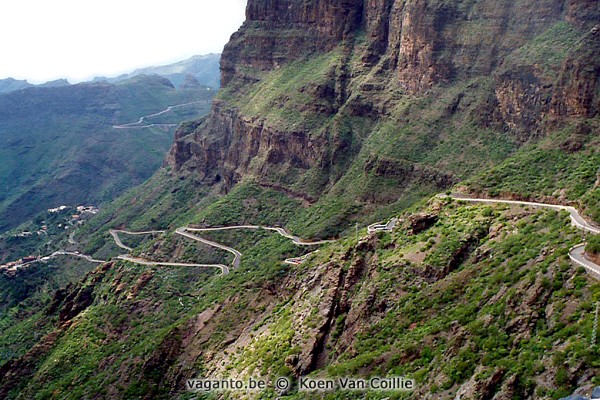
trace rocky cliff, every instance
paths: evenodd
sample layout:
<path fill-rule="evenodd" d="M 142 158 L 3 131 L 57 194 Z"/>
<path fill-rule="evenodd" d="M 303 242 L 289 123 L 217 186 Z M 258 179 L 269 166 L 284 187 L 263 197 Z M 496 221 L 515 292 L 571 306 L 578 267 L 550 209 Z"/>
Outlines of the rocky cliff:
<path fill-rule="evenodd" d="M 234 35 L 225 49 L 222 64 L 222 80 L 224 85 L 228 84 L 236 77 L 244 77 L 242 70 L 246 67 L 259 70 L 270 70 L 281 66 L 291 60 L 320 51 L 327 51 L 339 45 L 340 41 L 346 39 L 357 30 L 361 23 L 363 8 L 363 0 L 332 0 L 301 2 L 290 0 L 279 1 L 269 0 L 265 1 L 249 1 L 246 9 L 247 19 L 240 31 Z"/>
<path fill-rule="evenodd" d="M 593 117 L 599 113 L 600 63 L 599 34 L 600 13 L 596 0 L 500 1 L 382 0 L 317 0 L 308 2 L 249 0 L 246 21 L 224 50 L 221 63 L 223 90 L 206 122 L 195 130 L 181 130 L 164 164 L 181 173 L 192 172 L 208 183 L 222 182 L 227 190 L 244 177 L 284 186 L 317 198 L 338 186 L 349 168 L 365 169 L 364 161 L 374 150 L 366 147 L 386 128 L 405 134 L 385 138 L 402 150 L 387 149 L 385 154 L 400 163 L 424 164 L 452 178 L 446 182 L 455 182 L 469 175 L 461 165 L 454 168 L 444 159 L 421 160 L 422 148 L 411 148 L 416 140 L 430 150 L 446 138 L 455 141 L 456 132 L 491 129 L 500 140 L 511 141 L 514 147 L 535 140 L 577 119 Z M 443 109 L 433 122 L 431 115 L 436 108 Z M 465 147 L 479 138 L 463 138 Z M 418 180 L 404 184 L 427 185 Z M 374 201 L 389 202 L 388 195 Z"/>

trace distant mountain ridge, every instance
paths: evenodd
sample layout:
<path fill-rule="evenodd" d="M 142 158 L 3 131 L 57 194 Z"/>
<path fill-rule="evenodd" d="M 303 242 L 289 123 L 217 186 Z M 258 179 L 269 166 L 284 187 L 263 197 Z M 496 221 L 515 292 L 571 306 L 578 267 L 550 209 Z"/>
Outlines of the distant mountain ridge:
<path fill-rule="evenodd" d="M 6 93 L 27 88 L 34 86 L 25 80 L 17 80 L 13 78 L 9 78 L 5 79 L 0 79 L 0 93 Z"/>
<path fill-rule="evenodd" d="M 65 79 L 59 79 L 51 81 L 46 82 L 38 85 L 31 84 L 26 80 L 17 80 L 13 78 L 8 78 L 4 79 L 0 79 L 0 94 L 4 94 L 20 90 L 36 87 L 55 87 L 70 86 L 71 84 Z"/>
<path fill-rule="evenodd" d="M 159 66 L 154 66 L 137 69 L 130 73 L 121 75 L 113 78 L 99 77 L 94 78 L 94 81 L 105 81 L 113 83 L 119 82 L 133 77 L 139 75 L 150 75 L 155 74 L 169 79 L 173 84 L 177 88 L 184 86 L 195 85 L 202 85 L 217 88 L 220 86 L 220 74 L 219 67 L 221 54 L 195 55 L 188 59 L 171 64 Z"/>
<path fill-rule="evenodd" d="M 139 75 L 157 75 L 169 79 L 176 88 L 184 87 L 207 86 L 213 88 L 220 88 L 220 54 L 214 53 L 204 55 L 197 55 L 187 59 L 172 64 L 157 66 L 153 66 L 137 69 L 130 73 L 120 75 L 116 77 L 95 77 L 90 82 L 101 82 L 118 83 L 132 78 Z M 26 80 L 20 80 L 12 78 L 0 79 L 0 94 L 10 93 L 11 92 L 34 87 L 54 87 L 67 86 L 72 85 L 65 79 L 59 79 L 43 83 L 38 85 L 30 83 Z"/>
<path fill-rule="evenodd" d="M 56 79 L 58 80 L 54 80 L 46 82 L 42 84 L 37 85 L 33 85 L 31 86 L 40 87 L 46 87 L 44 88 L 53 87 L 58 87 L 71 86 L 71 83 L 66 79 Z"/>

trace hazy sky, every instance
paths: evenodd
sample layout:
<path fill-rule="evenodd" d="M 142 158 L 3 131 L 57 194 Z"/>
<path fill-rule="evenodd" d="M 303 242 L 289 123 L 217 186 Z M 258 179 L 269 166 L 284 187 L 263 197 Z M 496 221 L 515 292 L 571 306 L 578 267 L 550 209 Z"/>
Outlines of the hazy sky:
<path fill-rule="evenodd" d="M 194 55 L 221 52 L 224 45 L 244 20 L 245 0 L 35 0 L 3 1 L 0 5 L 0 79 L 8 77 L 27 79 L 34 84 L 65 77 L 73 83 L 97 76 L 114 76 L 140 67 L 166 64 L 184 59 Z"/>

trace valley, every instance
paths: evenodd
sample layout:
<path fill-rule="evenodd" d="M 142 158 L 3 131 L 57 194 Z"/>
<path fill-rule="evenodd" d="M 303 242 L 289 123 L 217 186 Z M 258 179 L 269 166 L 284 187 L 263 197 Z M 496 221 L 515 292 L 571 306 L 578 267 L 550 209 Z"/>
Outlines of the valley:
<path fill-rule="evenodd" d="M 14 228 L 43 210 L 61 204 L 101 203 L 108 201 L 145 180 L 158 168 L 171 141 L 170 137 L 176 126 L 167 119 L 165 124 L 148 127 L 141 136 L 111 128 L 119 121 L 135 118 L 180 100 L 196 99 L 192 106 L 181 108 L 183 115 L 177 108 L 177 119 L 199 117 L 206 113 L 214 93 L 203 88 L 176 90 L 168 82 L 155 77 L 140 77 L 114 85 L 106 84 L 84 84 L 52 88 L 33 88 L 0 95 L 0 135 L 7 144 L 0 151 L 0 158 L 5 161 L 0 169 L 0 232 Z"/>

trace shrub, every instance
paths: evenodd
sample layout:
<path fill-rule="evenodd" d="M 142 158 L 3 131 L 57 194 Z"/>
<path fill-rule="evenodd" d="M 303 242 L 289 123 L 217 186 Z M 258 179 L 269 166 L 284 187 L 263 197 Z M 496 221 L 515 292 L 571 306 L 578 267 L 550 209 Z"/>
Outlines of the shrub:
<path fill-rule="evenodd" d="M 594 235 L 596 236 L 591 236 L 588 240 L 588 245 L 587 243 L 586 250 L 587 252 L 596 254 L 600 254 L 600 235 Z"/>

